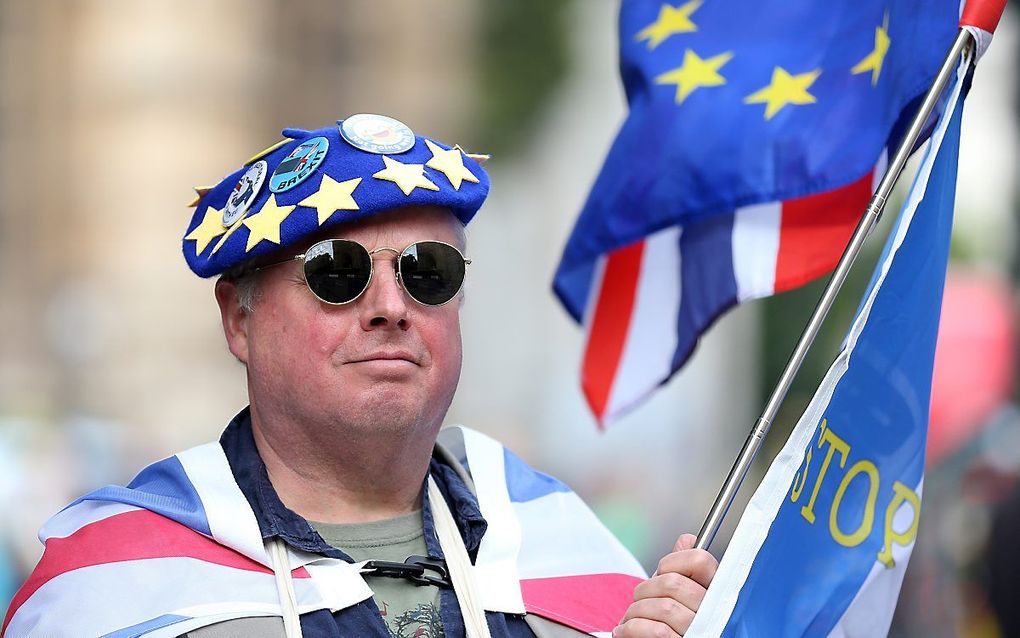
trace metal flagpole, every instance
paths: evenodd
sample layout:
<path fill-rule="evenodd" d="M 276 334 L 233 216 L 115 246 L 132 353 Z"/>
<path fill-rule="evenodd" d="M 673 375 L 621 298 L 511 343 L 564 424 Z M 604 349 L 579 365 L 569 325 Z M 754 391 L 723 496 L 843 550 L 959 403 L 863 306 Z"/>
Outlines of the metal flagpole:
<path fill-rule="evenodd" d="M 771 426 L 786 395 L 835 299 L 863 245 L 880 218 L 888 198 L 929 116 L 934 110 L 939 97 L 958 65 L 958 60 L 969 48 L 973 49 L 974 38 L 967 30 L 961 28 L 936 78 L 928 91 L 920 108 L 868 205 L 847 246 L 762 413 L 754 424 L 699 533 L 696 548 L 707 549 L 714 539 L 739 489 Z"/>

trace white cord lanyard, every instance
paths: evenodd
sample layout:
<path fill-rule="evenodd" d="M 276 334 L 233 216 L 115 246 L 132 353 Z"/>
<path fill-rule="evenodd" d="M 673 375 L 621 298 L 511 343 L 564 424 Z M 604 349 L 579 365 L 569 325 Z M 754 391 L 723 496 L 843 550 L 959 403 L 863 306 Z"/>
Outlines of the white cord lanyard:
<path fill-rule="evenodd" d="M 438 539 L 446 559 L 447 567 L 464 623 L 467 638 L 491 638 L 475 577 L 474 570 L 458 529 L 443 495 L 430 474 L 427 481 L 428 494 Z M 288 552 L 285 544 L 278 536 L 266 542 L 278 589 L 286 638 L 302 638 L 300 623 Z"/>

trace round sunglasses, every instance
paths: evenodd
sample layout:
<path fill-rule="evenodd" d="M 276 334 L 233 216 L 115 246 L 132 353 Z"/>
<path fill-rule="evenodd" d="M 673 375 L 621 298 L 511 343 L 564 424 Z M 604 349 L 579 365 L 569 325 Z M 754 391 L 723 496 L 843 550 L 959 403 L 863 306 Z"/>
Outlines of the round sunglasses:
<path fill-rule="evenodd" d="M 373 255 L 387 251 L 396 254 L 396 280 L 411 299 L 425 306 L 441 306 L 452 300 L 462 288 L 466 271 L 466 265 L 472 263 L 455 246 L 434 240 L 415 242 L 400 251 L 387 247 L 380 247 L 370 251 L 358 242 L 345 239 L 328 239 L 314 244 L 304 253 L 288 259 L 255 268 L 253 272 L 295 260 L 302 261 L 305 282 L 314 296 L 325 303 L 333 305 L 343 305 L 357 300 L 370 285 L 374 271 Z"/>

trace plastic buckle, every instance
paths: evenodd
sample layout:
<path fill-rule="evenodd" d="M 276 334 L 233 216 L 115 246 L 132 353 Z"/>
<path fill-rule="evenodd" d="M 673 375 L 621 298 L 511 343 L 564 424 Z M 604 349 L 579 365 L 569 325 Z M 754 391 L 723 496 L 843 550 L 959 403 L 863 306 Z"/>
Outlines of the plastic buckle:
<path fill-rule="evenodd" d="M 409 580 L 419 586 L 432 585 L 443 588 L 452 588 L 444 560 L 421 556 L 411 555 L 402 563 L 388 561 L 374 560 L 367 561 L 362 568 L 362 573 L 366 575 L 393 578 L 403 578 Z M 426 569 L 439 575 L 436 576 L 426 575 Z"/>

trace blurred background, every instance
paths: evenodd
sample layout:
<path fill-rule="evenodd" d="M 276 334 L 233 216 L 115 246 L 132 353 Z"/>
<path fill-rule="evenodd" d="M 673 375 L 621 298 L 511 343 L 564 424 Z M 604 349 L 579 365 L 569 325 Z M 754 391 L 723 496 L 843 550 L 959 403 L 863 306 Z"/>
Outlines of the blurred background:
<path fill-rule="evenodd" d="M 421 133 L 491 155 L 492 196 L 469 231 L 470 274 L 464 317 L 466 366 L 449 419 L 499 437 L 532 464 L 569 482 L 650 569 L 682 531 L 696 532 L 820 292 L 820 284 L 735 309 L 712 329 L 687 367 L 665 389 L 605 433 L 599 433 L 578 389 L 582 334 L 550 294 L 551 277 L 568 233 L 626 109 L 616 67 L 615 0 L 421 0 L 304 1 L 262 0 L 0 0 L 0 512 L 0 611 L 42 552 L 35 533 L 47 518 L 76 496 L 107 483 L 125 483 L 143 465 L 214 437 L 246 402 L 244 370 L 224 348 L 211 282 L 193 277 L 179 252 L 194 186 L 214 184 L 289 127 L 317 128 L 359 111 L 389 114 Z M 891 636 L 1020 636 L 1018 621 L 995 610 L 1017 612 L 1020 515 L 1020 415 L 1013 403 L 1016 359 L 1017 222 L 1017 14 L 1008 7 L 994 44 L 981 65 L 965 110 L 953 252 L 936 373 L 921 529 Z M 742 502 L 784 440 L 839 346 L 883 241 L 875 237 L 790 395 Z M 735 513 L 712 549 L 721 556 L 736 519 Z"/>

